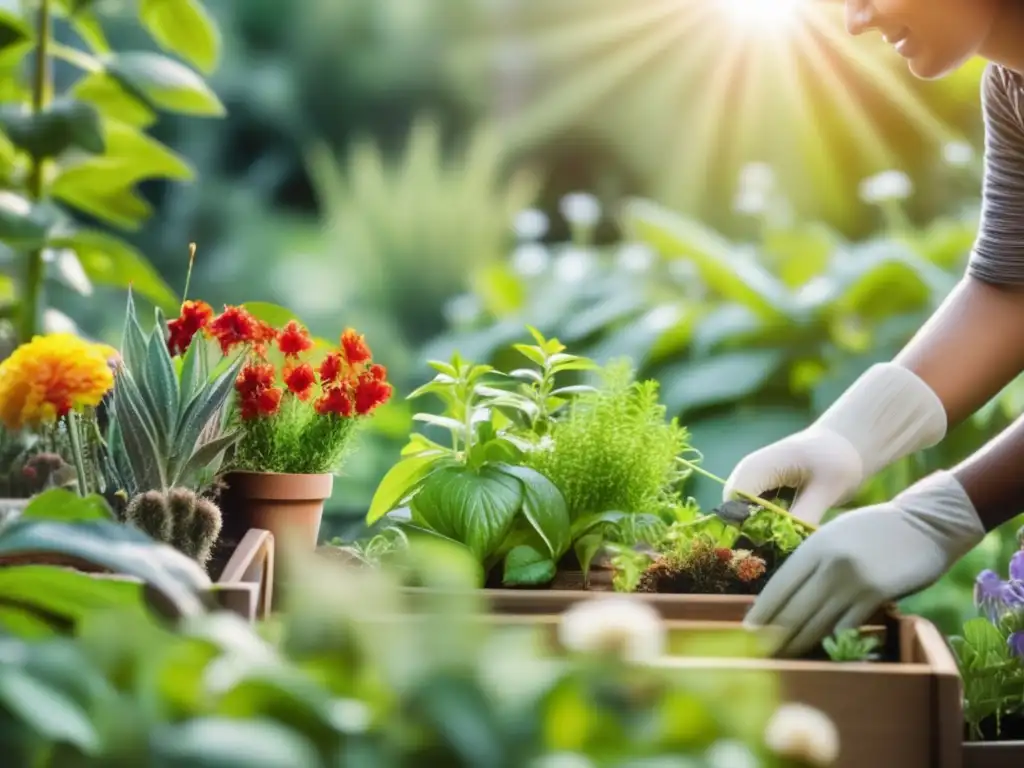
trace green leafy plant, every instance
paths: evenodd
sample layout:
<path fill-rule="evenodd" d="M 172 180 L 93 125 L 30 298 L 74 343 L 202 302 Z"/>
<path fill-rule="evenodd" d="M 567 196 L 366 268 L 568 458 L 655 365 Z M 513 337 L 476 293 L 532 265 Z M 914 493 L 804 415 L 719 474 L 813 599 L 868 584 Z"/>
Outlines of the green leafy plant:
<path fill-rule="evenodd" d="M 125 522 L 134 526 L 156 540 L 171 545 L 204 566 L 208 562 L 220 533 L 222 525 L 221 511 L 213 502 L 197 495 L 194 491 L 184 488 L 172 488 L 165 491 L 148 491 L 133 498 L 128 502 L 124 515 Z"/>
<path fill-rule="evenodd" d="M 76 214 L 83 214 L 120 229 L 137 230 L 152 208 L 135 190 L 140 182 L 152 179 L 191 180 L 194 171 L 180 156 L 144 133 L 161 111 L 208 117 L 222 116 L 225 108 L 195 70 L 175 59 L 150 51 L 113 52 L 99 20 L 102 4 L 55 0 L 24 4 L 22 12 L 6 9 L 0 15 L 3 99 L 0 115 L 0 243 L 16 256 L 18 287 L 4 309 L 6 318 L 16 318 L 19 339 L 25 343 L 40 331 L 47 312 L 44 287 L 51 277 L 81 294 L 92 294 L 93 282 L 122 287 L 134 286 L 136 293 L 169 310 L 176 304 L 175 296 L 144 257 L 124 241 L 102 229 L 80 226 Z M 160 47 L 180 56 L 207 73 L 216 65 L 219 49 L 219 31 L 199 0 L 139 3 L 139 19 Z M 84 72 L 65 93 L 54 96 L 53 64 L 58 59 Z M 65 22 L 85 45 L 84 50 L 58 42 L 57 27 Z M 30 53 L 34 55 L 33 66 L 22 66 Z"/>
<path fill-rule="evenodd" d="M 878 636 L 863 634 L 859 629 L 851 628 L 838 631 L 832 636 L 825 639 L 822 643 L 822 647 L 832 661 L 837 662 L 860 662 L 876 660 L 878 656 L 878 650 L 880 643 Z"/>
<path fill-rule="evenodd" d="M 228 427 L 228 405 L 238 373 L 245 362 L 244 354 L 213 368 L 208 359 L 207 340 L 200 334 L 195 334 L 182 358 L 173 358 L 168 346 L 168 331 L 161 311 L 157 309 L 155 326 L 147 337 L 137 320 L 134 300 L 129 292 L 120 364 L 116 372 L 112 411 L 107 438 L 113 484 L 131 497 L 147 491 L 182 487 L 199 491 L 211 485 L 224 458 L 225 451 L 239 439 L 240 431 Z"/>

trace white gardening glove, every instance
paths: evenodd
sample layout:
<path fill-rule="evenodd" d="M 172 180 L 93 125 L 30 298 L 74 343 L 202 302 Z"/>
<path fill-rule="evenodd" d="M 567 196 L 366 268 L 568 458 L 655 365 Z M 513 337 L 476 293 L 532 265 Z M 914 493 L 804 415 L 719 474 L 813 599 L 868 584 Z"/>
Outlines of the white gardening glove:
<path fill-rule="evenodd" d="M 883 603 L 904 597 L 932 584 L 985 537 L 985 530 L 965 490 L 950 472 L 937 472 L 914 485 L 889 502 L 844 513 L 806 539 L 769 581 L 745 620 L 749 626 L 778 626 L 785 632 L 782 653 L 795 656 L 805 652 L 835 630 L 861 626 Z"/>
<path fill-rule="evenodd" d="M 865 480 L 904 456 L 934 446 L 945 437 L 947 422 L 943 404 L 926 383 L 909 370 L 893 362 L 872 366 L 809 428 L 750 454 L 738 464 L 726 482 L 723 501 L 737 499 L 737 490 L 755 496 L 771 490 L 790 488 L 797 491 L 791 511 L 795 516 L 816 525 L 828 510 L 852 497 Z"/>

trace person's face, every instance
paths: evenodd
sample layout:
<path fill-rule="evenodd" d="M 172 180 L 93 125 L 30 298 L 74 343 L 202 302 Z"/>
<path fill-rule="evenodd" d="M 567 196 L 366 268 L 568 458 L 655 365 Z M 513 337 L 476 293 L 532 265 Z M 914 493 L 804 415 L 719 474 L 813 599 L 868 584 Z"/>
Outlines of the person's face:
<path fill-rule="evenodd" d="M 942 77 L 960 66 L 976 54 L 989 36 L 1000 0 L 845 0 L 847 29 L 853 35 L 876 29 L 908 62 L 910 70 L 919 78 L 930 79 Z"/>

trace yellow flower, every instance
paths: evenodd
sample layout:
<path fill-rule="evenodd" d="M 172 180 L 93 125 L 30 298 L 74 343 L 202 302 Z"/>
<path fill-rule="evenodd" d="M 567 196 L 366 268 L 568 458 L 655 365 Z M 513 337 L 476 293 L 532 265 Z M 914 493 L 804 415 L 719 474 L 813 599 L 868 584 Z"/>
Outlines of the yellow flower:
<path fill-rule="evenodd" d="M 13 354 L 0 365 L 0 420 L 11 431 L 51 423 L 70 411 L 97 406 L 114 384 L 113 367 L 117 359 L 117 352 L 109 346 L 91 343 L 71 334 L 53 334 L 35 337 L 32 341 L 17 348 Z"/>

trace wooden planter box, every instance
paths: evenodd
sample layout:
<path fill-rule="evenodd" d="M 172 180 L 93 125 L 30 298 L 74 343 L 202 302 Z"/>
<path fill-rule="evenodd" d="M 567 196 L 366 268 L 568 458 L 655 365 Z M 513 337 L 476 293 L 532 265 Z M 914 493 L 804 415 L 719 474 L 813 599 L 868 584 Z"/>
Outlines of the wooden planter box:
<path fill-rule="evenodd" d="M 963 768 L 1024 768 L 1024 741 L 1013 741 L 1011 742 L 966 742 L 963 746 Z"/>
<path fill-rule="evenodd" d="M 961 687 L 955 660 L 938 630 L 924 619 L 900 616 L 890 609 L 874 617 L 868 624 L 885 634 L 885 645 L 899 659 L 899 663 L 845 663 L 776 659 L 672 658 L 668 663 L 672 668 L 758 674 L 768 671 L 778 674 L 783 701 L 805 703 L 824 711 L 835 723 L 839 731 L 842 753 L 836 768 L 959 768 L 963 765 Z M 548 623 L 576 602 L 607 598 L 599 593 L 549 590 L 479 590 L 477 595 L 492 612 L 508 619 Z M 628 598 L 653 605 L 668 622 L 741 622 L 754 598 L 743 596 L 636 594 Z M 445 593 L 411 588 L 405 592 L 413 608 Z"/>

